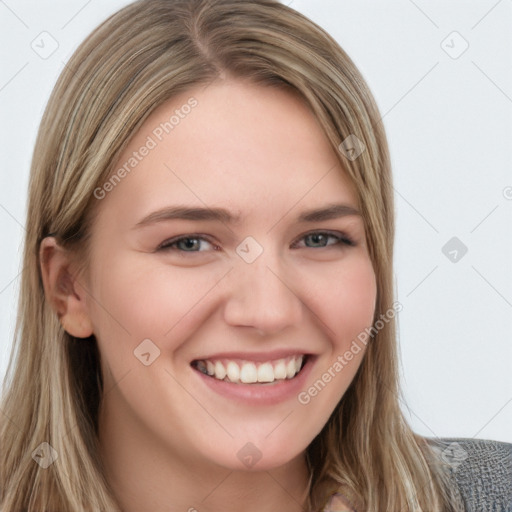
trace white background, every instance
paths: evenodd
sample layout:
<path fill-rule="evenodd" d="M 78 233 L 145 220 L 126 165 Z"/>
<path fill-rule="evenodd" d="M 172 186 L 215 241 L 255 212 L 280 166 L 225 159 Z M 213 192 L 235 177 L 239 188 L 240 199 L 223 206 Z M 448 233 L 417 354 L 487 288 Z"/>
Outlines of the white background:
<path fill-rule="evenodd" d="M 511 163 L 512 105 L 512 6 L 511 0 L 450 1 L 404 0 L 373 1 L 337 0 L 286 0 L 287 4 L 310 17 L 328 31 L 350 55 L 365 77 L 379 105 L 389 140 L 393 166 L 397 222 L 395 269 L 397 297 L 404 307 L 399 317 L 399 338 L 402 366 L 403 408 L 414 430 L 424 436 L 485 438 L 512 442 L 512 167 Z M 14 325 L 30 159 L 40 118 L 54 83 L 74 49 L 99 22 L 129 2 L 118 0 L 26 1 L 0 0 L 0 139 L 1 143 L 0 222 L 2 245 L 0 260 L 0 377 L 5 373 Z M 43 60 L 30 46 L 40 42 L 44 30 L 59 43 L 56 52 Z M 455 263 L 443 254 L 442 247 L 455 235 L 469 251 Z M 464 40 L 470 45 L 460 56 Z"/>

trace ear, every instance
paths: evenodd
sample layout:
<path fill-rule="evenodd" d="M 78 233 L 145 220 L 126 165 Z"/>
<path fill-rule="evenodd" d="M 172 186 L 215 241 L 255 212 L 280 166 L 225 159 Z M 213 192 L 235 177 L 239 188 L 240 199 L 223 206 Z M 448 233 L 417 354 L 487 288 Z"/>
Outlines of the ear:
<path fill-rule="evenodd" d="M 76 275 L 73 275 L 71 270 L 72 264 L 71 256 L 68 251 L 60 246 L 54 237 L 47 237 L 42 240 L 39 250 L 39 261 L 46 298 L 57 314 L 64 329 L 71 335 L 77 338 L 87 338 L 93 334 L 92 324 L 87 307 L 85 289 L 79 283 Z"/>

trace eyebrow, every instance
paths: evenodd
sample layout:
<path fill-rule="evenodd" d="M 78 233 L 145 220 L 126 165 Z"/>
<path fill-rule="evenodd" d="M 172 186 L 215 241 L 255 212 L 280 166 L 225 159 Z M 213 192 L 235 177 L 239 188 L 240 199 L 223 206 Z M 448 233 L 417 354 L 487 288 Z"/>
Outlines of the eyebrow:
<path fill-rule="evenodd" d="M 158 222 L 177 219 L 197 221 L 205 220 L 210 221 L 216 221 L 224 223 L 233 223 L 239 221 L 239 215 L 235 215 L 223 208 L 192 207 L 184 206 L 177 206 L 175 207 L 167 207 L 154 212 L 148 215 L 138 222 L 134 227 L 138 228 Z"/>
<path fill-rule="evenodd" d="M 216 221 L 228 224 L 236 223 L 240 221 L 240 213 L 235 214 L 224 208 L 218 208 L 178 206 L 164 208 L 147 215 L 133 227 L 138 228 L 159 222 L 178 219 L 180 220 L 203 221 Z M 303 211 L 297 218 L 297 222 L 317 222 L 339 218 L 346 216 L 361 216 L 361 212 L 352 206 L 344 204 L 331 204 L 324 207 Z"/>
<path fill-rule="evenodd" d="M 300 222 L 316 222 L 335 219 L 346 216 L 361 216 L 360 211 L 350 205 L 342 204 L 333 204 L 322 208 L 309 210 L 302 212 L 297 219 Z"/>

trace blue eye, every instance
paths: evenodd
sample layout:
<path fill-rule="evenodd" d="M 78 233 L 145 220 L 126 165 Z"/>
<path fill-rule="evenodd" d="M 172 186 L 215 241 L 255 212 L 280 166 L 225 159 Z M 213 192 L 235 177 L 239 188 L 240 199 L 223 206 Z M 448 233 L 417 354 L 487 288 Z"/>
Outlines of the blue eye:
<path fill-rule="evenodd" d="M 356 246 L 355 242 L 347 236 L 341 233 L 336 233 L 321 231 L 315 231 L 302 236 L 299 241 L 306 241 L 306 244 L 299 247 L 318 249 L 334 246 Z M 203 236 L 190 235 L 169 240 L 162 243 L 157 249 L 157 251 L 171 250 L 183 253 L 200 252 L 204 252 L 207 248 L 201 250 L 202 242 L 206 243 L 213 247 L 213 250 L 218 250 L 219 248 Z M 295 242 L 291 248 L 296 248 L 299 242 Z"/>
<path fill-rule="evenodd" d="M 345 235 L 328 232 L 316 231 L 303 236 L 300 240 L 310 241 L 313 245 L 308 245 L 306 242 L 306 247 L 311 248 L 323 248 L 336 245 L 343 245 L 354 246 L 356 245 L 352 239 Z M 329 239 L 334 240 L 334 242 L 329 243 Z"/>
<path fill-rule="evenodd" d="M 199 250 L 202 241 L 212 245 L 206 238 L 198 236 L 187 236 L 165 242 L 160 245 L 157 250 L 168 250 L 172 249 L 177 250 L 183 252 L 204 252 Z"/>

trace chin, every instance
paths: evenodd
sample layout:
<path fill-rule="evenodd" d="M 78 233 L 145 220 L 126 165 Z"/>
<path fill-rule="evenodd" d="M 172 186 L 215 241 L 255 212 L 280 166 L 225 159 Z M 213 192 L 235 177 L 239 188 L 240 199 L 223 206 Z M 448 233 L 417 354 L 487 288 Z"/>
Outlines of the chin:
<path fill-rule="evenodd" d="M 262 435 L 260 441 L 253 437 L 254 441 L 238 442 L 233 442 L 230 446 L 226 446 L 225 453 L 209 454 L 208 458 L 216 464 L 232 471 L 248 471 L 252 472 L 273 470 L 287 465 L 304 455 L 307 446 L 298 446 L 296 440 L 293 446 L 288 446 L 283 437 L 271 442 Z M 236 450 L 231 449 L 233 445 L 237 446 Z"/>

